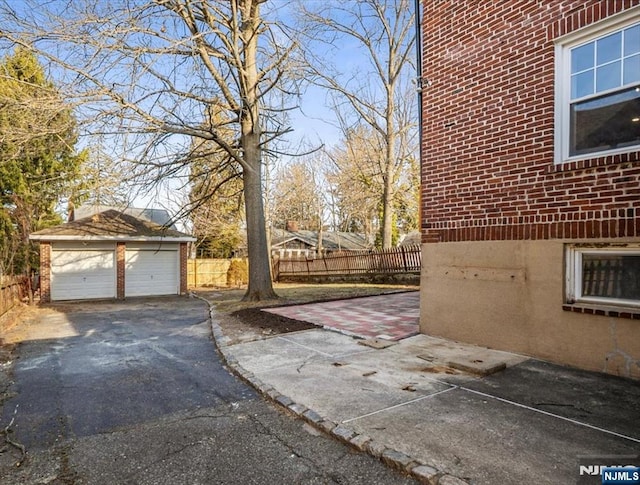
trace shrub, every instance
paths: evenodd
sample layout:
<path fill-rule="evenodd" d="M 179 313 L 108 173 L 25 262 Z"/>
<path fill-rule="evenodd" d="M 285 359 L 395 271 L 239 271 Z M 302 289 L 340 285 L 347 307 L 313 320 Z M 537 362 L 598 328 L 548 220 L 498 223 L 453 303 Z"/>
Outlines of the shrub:
<path fill-rule="evenodd" d="M 231 261 L 229 268 L 227 272 L 227 285 L 231 287 L 240 287 L 248 283 L 248 265 L 246 260 L 240 259 L 235 259 Z"/>

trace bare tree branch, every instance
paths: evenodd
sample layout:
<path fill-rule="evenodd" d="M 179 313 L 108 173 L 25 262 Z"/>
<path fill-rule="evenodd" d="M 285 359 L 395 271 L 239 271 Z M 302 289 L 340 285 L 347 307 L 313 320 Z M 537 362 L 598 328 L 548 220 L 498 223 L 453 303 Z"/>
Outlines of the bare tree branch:
<path fill-rule="evenodd" d="M 408 162 L 407 153 L 415 151 L 416 147 L 409 145 L 415 140 L 406 133 L 415 128 L 410 111 L 407 106 L 415 107 L 417 99 L 412 101 L 404 93 L 408 86 L 403 80 L 413 74 L 410 56 L 415 44 L 415 36 L 412 32 L 414 14 L 408 0 L 353 0 L 347 4 L 337 1 L 326 1 L 321 4 L 300 2 L 300 10 L 307 24 L 303 30 L 309 44 L 321 44 L 327 49 L 332 50 L 342 42 L 357 43 L 370 67 L 368 71 L 364 62 L 357 63 L 358 71 L 350 77 L 336 70 L 326 59 L 314 54 L 319 48 L 307 51 L 310 66 L 309 77 L 313 83 L 332 92 L 334 106 L 346 142 L 355 127 L 364 123 L 379 135 L 371 139 L 378 144 L 379 155 L 369 158 L 367 163 L 374 164 L 381 183 L 379 196 L 382 213 L 382 247 L 392 246 L 393 222 L 395 216 L 394 201 L 402 171 L 412 166 Z"/>

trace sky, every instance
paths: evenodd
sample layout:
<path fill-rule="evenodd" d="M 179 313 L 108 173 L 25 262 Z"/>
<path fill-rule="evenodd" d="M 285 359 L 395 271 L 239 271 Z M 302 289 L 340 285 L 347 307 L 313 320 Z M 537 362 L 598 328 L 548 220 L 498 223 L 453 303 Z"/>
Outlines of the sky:
<path fill-rule="evenodd" d="M 290 112 L 290 124 L 294 131 L 284 136 L 289 143 L 290 150 L 294 151 L 304 143 L 316 147 L 322 144 L 331 146 L 339 142 L 341 135 L 340 131 L 336 126 L 336 117 L 329 105 L 329 97 L 326 92 L 316 87 L 308 86 L 300 100 L 300 108 Z M 346 74 L 358 71 L 363 76 L 369 68 L 366 55 L 357 49 L 355 41 L 343 39 L 336 43 L 330 52 L 322 51 L 329 47 L 316 44 L 311 46 L 313 53 L 320 56 L 328 54 L 333 64 Z M 166 195 L 175 190 L 176 184 L 169 184 L 168 190 L 146 191 L 135 198 L 134 205 L 151 206 L 158 206 L 175 205 L 177 198 Z M 275 7 L 278 16 L 287 22 L 291 17 L 290 9 L 293 4 L 292 0 L 271 0 L 267 5 Z M 32 12 L 24 10 L 28 3 L 21 0 L 0 0 L 23 9 L 22 13 L 27 19 Z M 47 0 L 46 5 L 55 7 L 69 5 L 67 0 Z M 314 2 L 325 4 L 325 0 L 305 0 L 309 6 Z M 109 1 L 101 0 L 95 3 L 100 8 L 100 4 L 109 5 Z M 87 146 L 94 142 L 91 138 L 87 138 Z M 266 4 L 262 10 L 268 15 Z M 114 1 L 113 5 L 118 5 L 118 1 Z M 119 82 L 116 75 L 114 81 Z M 81 5 L 80 1 L 75 5 Z"/>

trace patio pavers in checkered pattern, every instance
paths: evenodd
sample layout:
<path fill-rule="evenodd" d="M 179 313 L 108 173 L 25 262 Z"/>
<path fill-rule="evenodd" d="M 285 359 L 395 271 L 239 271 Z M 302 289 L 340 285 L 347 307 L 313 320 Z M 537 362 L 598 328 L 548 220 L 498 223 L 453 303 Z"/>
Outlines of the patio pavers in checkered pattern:
<path fill-rule="evenodd" d="M 419 308 L 419 291 L 412 291 L 374 296 L 324 302 L 263 309 L 265 311 L 293 319 L 304 321 L 349 335 L 367 338 L 377 338 L 389 340 L 398 340 L 418 334 Z"/>

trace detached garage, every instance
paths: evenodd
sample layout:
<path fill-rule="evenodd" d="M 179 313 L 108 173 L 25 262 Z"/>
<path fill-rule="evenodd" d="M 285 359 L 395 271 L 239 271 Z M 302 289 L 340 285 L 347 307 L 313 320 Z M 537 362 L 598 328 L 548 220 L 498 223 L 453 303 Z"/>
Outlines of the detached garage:
<path fill-rule="evenodd" d="M 109 210 L 95 215 L 36 232 L 30 238 L 40 242 L 41 302 L 66 300 L 123 298 L 137 296 L 168 295 L 182 294 L 187 292 L 186 273 L 187 243 L 196 240 L 185 234 L 150 221 L 115 210 Z"/>

